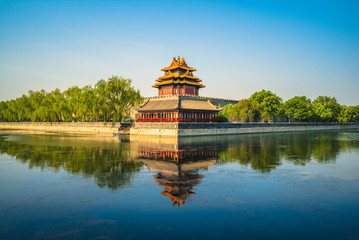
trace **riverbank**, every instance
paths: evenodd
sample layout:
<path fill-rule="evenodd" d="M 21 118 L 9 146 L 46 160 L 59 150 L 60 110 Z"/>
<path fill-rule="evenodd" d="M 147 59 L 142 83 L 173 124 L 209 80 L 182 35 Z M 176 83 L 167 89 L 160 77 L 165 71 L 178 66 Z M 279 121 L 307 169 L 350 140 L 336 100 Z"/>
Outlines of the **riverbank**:
<path fill-rule="evenodd" d="M 140 135 L 175 136 L 195 136 L 218 135 L 244 134 L 249 133 L 291 132 L 302 131 L 319 131 L 342 130 L 350 130 L 359 129 L 359 124 L 316 123 L 184 123 L 170 122 L 166 123 L 152 122 L 137 122 L 134 127 L 130 129 L 130 135 Z M 34 131 L 41 131 L 67 133 L 96 134 L 94 135 L 111 135 L 119 130 L 120 123 L 86 122 L 52 122 L 48 123 L 38 122 L 0 122 L 0 129 L 4 129 Z"/>
<path fill-rule="evenodd" d="M 190 136 L 213 135 L 228 135 L 235 134 L 258 133 L 285 132 L 308 131 L 319 131 L 342 130 L 348 130 L 359 129 L 359 124 L 349 124 L 327 123 L 185 123 L 187 122 L 179 123 L 175 123 L 137 122 L 134 127 L 130 131 L 130 135 L 150 135 L 173 136 Z"/>
<path fill-rule="evenodd" d="M 0 129 L 16 129 L 20 130 L 43 131 L 55 132 L 68 133 L 77 133 L 90 134 L 111 135 L 115 132 L 117 132 L 120 126 L 120 123 L 115 123 L 109 122 L 111 123 L 97 122 L 0 122 Z"/>

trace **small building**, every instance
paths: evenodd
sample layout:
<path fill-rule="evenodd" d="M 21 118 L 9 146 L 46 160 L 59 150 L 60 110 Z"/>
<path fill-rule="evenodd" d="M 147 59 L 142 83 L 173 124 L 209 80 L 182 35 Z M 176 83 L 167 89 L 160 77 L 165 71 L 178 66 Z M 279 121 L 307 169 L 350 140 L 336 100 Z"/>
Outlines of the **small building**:
<path fill-rule="evenodd" d="M 189 67 L 183 58 L 178 57 L 178 59 L 174 58 L 170 66 L 160 69 L 166 73 L 157 79 L 155 84 L 151 87 L 158 88 L 158 97 L 150 98 L 147 99 L 144 104 L 137 109 L 138 113 L 137 121 L 140 122 L 218 122 L 218 112 L 222 110 L 222 109 L 214 105 L 206 98 L 201 98 L 199 95 L 199 89 L 205 87 L 200 79 L 192 74 L 196 69 Z"/>

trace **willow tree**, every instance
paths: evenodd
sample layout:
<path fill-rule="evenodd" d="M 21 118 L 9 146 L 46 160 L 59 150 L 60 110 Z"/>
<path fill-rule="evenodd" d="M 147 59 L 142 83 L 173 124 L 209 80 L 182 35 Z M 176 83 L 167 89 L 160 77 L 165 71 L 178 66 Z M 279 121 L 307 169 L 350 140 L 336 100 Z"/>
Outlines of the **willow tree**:
<path fill-rule="evenodd" d="M 132 80 L 117 76 L 113 76 L 106 81 L 100 80 L 96 85 L 97 95 L 99 107 L 100 112 L 101 111 L 105 121 L 122 121 L 129 113 L 131 108 L 141 103 L 142 99 L 139 90 L 135 90 L 131 85 Z"/>

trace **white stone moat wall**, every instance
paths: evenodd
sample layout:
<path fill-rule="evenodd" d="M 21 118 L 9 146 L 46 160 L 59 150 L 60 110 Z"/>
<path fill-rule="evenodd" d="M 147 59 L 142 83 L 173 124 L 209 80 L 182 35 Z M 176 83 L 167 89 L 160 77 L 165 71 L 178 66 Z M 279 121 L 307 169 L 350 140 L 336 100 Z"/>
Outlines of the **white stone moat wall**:
<path fill-rule="evenodd" d="M 190 136 L 213 135 L 222 135 L 237 134 L 256 133 L 291 132 L 302 131 L 319 131 L 342 130 L 352 130 L 356 129 L 359 130 L 359 124 L 344 124 L 322 123 L 245 123 L 241 124 L 223 123 L 154 123 L 156 122 L 146 123 L 143 122 L 135 124 L 135 127 L 130 129 L 130 135 L 151 135 L 174 136 Z"/>
<path fill-rule="evenodd" d="M 189 136 L 222 135 L 234 134 L 257 133 L 282 132 L 309 131 L 351 130 L 359 130 L 359 124 L 343 124 L 321 123 L 240 123 L 236 124 L 226 123 L 180 123 L 172 122 L 166 123 L 143 122 L 139 123 L 136 123 L 134 127 L 130 129 L 130 135 L 146 135 L 169 136 Z M 0 122 L 0 129 L 13 129 L 31 131 L 44 131 L 55 132 L 74 133 L 95 134 L 110 135 L 115 132 L 117 132 L 121 124 L 119 123 L 78 122 L 72 122 L 68 123 L 60 122 L 47 123 L 29 122 Z"/>
<path fill-rule="evenodd" d="M 120 127 L 120 123 L 114 123 L 92 122 L 48 122 L 50 123 L 44 122 L 0 122 L 0 129 L 14 129 L 30 131 L 43 131 L 76 133 L 93 134 L 100 134 L 109 135 L 115 132 L 117 132 L 119 127 Z"/>

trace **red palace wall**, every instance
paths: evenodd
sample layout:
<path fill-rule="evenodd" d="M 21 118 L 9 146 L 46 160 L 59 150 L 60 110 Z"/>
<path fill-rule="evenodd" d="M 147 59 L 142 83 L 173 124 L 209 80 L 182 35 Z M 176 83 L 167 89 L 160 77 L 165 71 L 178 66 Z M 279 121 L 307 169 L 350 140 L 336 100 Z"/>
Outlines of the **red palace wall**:
<path fill-rule="evenodd" d="M 167 95 L 198 95 L 198 89 L 186 87 L 169 87 L 167 88 L 163 88 L 158 91 L 158 95 L 160 96 Z"/>

